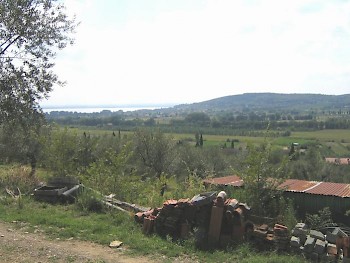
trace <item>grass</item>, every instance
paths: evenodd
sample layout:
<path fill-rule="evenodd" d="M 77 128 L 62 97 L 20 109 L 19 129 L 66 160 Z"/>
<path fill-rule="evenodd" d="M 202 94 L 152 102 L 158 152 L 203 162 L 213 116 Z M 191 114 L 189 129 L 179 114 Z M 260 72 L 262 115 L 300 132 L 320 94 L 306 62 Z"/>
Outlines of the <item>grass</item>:
<path fill-rule="evenodd" d="M 139 255 L 153 255 L 157 256 L 162 255 L 171 263 L 175 258 L 179 259 L 184 258 L 202 262 L 305 262 L 300 258 L 295 256 L 285 255 L 278 255 L 272 252 L 256 253 L 249 245 L 245 244 L 227 250 L 203 251 L 197 250 L 192 239 L 181 242 L 174 242 L 168 239 L 163 239 L 155 235 L 148 236 L 142 235 L 141 226 L 134 222 L 133 215 L 129 215 L 121 212 L 109 211 L 105 213 L 86 213 L 81 211 L 74 205 L 56 205 L 37 202 L 26 196 L 23 201 L 23 207 L 20 209 L 14 200 L 7 198 L 1 200 L 0 211 L 0 220 L 8 222 L 18 222 L 14 225 L 18 228 L 24 228 L 29 232 L 33 232 L 39 227 L 51 238 L 56 238 L 67 239 L 71 237 L 75 239 L 92 241 L 103 245 L 107 245 L 114 240 L 119 240 L 123 242 L 125 247 L 127 247 L 130 254 Z"/>
<path fill-rule="evenodd" d="M 342 129 L 333 129 L 331 130 L 323 130 L 299 132 L 292 132 L 291 136 L 287 137 L 269 138 L 268 139 L 274 146 L 281 147 L 289 146 L 292 142 L 297 142 L 301 145 L 304 145 L 312 143 L 318 143 L 324 145 L 327 143 L 332 142 L 339 143 L 340 147 L 333 147 L 332 150 L 336 156 L 348 154 L 349 150 L 345 147 L 350 143 L 350 131 Z M 243 149 L 248 142 L 255 144 L 261 143 L 265 140 L 264 136 L 257 137 L 245 136 L 214 135 L 209 135 L 203 134 L 204 143 L 204 147 L 218 146 L 222 146 L 226 143 L 227 148 L 231 146 L 227 139 L 236 139 L 240 141 L 235 144 L 235 148 L 242 147 Z M 84 131 L 92 135 L 98 136 L 111 135 L 113 130 L 107 130 L 99 128 L 89 127 L 76 127 L 74 128 L 69 128 L 72 132 L 83 133 Z M 192 141 L 193 145 L 195 142 L 195 135 L 188 133 L 174 133 L 170 135 L 176 140 L 181 140 Z M 130 136 L 134 133 L 130 131 L 122 131 L 120 134 Z"/>
<path fill-rule="evenodd" d="M 350 135 L 350 131 L 348 130 L 343 129 L 339 130 L 333 129 L 335 130 L 324 130 L 305 132 L 292 132 L 292 133 L 291 137 L 296 138 L 308 139 L 317 140 L 321 142 L 340 142 L 345 139 L 349 140 Z"/>

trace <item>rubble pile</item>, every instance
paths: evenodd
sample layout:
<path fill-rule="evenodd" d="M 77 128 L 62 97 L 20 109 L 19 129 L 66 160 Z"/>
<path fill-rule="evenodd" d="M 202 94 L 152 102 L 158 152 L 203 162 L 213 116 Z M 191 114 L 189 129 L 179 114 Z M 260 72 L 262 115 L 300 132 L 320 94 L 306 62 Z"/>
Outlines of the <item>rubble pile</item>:
<path fill-rule="evenodd" d="M 235 199 L 231 199 L 227 198 L 226 193 L 222 191 L 218 195 L 214 192 L 205 193 L 194 196 L 192 199 L 168 200 L 164 202 L 162 208 L 157 208 L 144 212 L 135 213 L 135 220 L 143 225 L 143 232 L 146 234 L 156 233 L 161 236 L 169 236 L 175 239 L 185 239 L 192 233 L 194 234 L 197 246 L 201 248 L 212 247 L 224 247 L 233 242 L 244 240 L 243 239 L 247 229 L 253 229 L 253 225 L 249 220 L 249 208 L 246 204 L 240 203 Z"/>
<path fill-rule="evenodd" d="M 338 259 L 342 258 L 342 262 L 350 262 L 349 241 L 349 237 L 341 229 L 337 227 L 332 231 L 327 231 L 325 234 L 320 231 L 315 230 L 307 228 L 306 224 L 302 223 L 298 223 L 292 230 L 292 235 L 290 239 L 290 243 L 291 251 L 300 254 L 304 255 L 306 258 L 316 262 L 338 262 Z"/>
<path fill-rule="evenodd" d="M 250 240 L 259 250 L 275 250 L 281 252 L 289 250 L 289 243 L 290 237 L 289 232 L 287 227 L 281 224 L 276 223 L 273 227 L 266 224 L 254 225 L 254 227 Z"/>
<path fill-rule="evenodd" d="M 287 251 L 289 248 L 289 238 L 290 240 L 288 228 L 286 226 L 279 224 L 275 224 L 274 229 L 274 237 L 273 237 L 275 248 L 278 251 Z"/>
<path fill-rule="evenodd" d="M 218 247 L 224 248 L 231 244 L 239 243 L 245 240 L 250 242 L 260 250 L 274 250 L 278 252 L 292 252 L 303 255 L 306 258 L 316 262 L 336 262 L 340 259 L 344 262 L 350 263 L 350 237 L 338 227 L 328 229 L 322 232 L 308 228 L 305 223 L 299 223 L 292 229 L 291 233 L 285 225 L 269 222 L 269 224 L 264 223 L 257 225 L 252 222 L 253 216 L 250 215 L 250 209 L 246 204 L 238 202 L 238 200 L 227 198 L 226 193 L 221 191 L 218 195 L 214 192 L 195 195 L 191 200 L 187 199 L 183 199 L 175 200 L 171 199 L 164 202 L 162 207 L 139 212 L 135 214 L 135 220 L 142 225 L 144 234 L 150 234 L 155 233 L 163 237 L 170 237 L 174 239 L 185 239 L 191 235 L 194 236 L 197 247 L 203 249 L 217 248 Z"/>

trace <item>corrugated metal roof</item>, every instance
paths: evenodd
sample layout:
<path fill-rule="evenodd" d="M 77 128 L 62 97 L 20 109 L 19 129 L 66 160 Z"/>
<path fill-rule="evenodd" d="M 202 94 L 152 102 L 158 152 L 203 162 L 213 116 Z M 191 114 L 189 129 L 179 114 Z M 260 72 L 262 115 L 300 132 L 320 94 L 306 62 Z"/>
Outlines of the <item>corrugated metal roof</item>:
<path fill-rule="evenodd" d="M 280 185 L 279 188 L 291 192 L 295 192 L 312 194 L 330 196 L 334 196 L 346 198 L 350 198 L 350 184 L 326 182 L 309 181 L 294 179 L 288 179 Z M 222 177 L 207 179 L 203 181 L 206 183 L 218 185 L 227 185 L 234 186 L 238 187 L 243 186 L 243 180 L 239 176 L 235 175 L 230 176 Z"/>
<path fill-rule="evenodd" d="M 350 165 L 350 158 L 331 158 L 327 157 L 326 159 L 325 157 L 326 162 L 331 163 L 342 165 Z"/>
<path fill-rule="evenodd" d="M 298 192 L 304 192 L 309 189 L 313 187 L 317 184 L 317 182 L 311 181 L 306 181 L 294 179 L 288 179 L 279 186 L 282 189 L 286 189 L 287 191 Z"/>
<path fill-rule="evenodd" d="M 227 185 L 239 187 L 243 185 L 243 181 L 239 176 L 235 175 L 231 175 L 231 176 L 222 177 L 218 177 L 214 178 L 206 179 L 203 181 L 206 183 L 218 185 Z"/>
<path fill-rule="evenodd" d="M 289 179 L 280 185 L 281 188 L 286 188 L 286 191 L 306 193 L 311 194 L 331 196 L 344 197 L 350 198 L 350 184 L 336 183 L 328 182 L 324 182 L 308 181 L 292 179 Z"/>

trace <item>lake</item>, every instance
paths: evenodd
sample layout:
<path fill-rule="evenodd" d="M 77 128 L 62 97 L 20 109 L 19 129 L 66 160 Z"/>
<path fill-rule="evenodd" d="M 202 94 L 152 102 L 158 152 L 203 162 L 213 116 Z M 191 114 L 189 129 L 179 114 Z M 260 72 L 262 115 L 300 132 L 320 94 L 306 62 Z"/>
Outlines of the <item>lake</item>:
<path fill-rule="evenodd" d="M 114 112 L 120 111 L 120 110 L 124 112 L 130 111 L 134 111 L 144 109 L 151 110 L 171 107 L 171 105 L 153 106 L 148 106 L 136 105 L 134 106 L 130 106 L 112 107 L 108 106 L 82 107 L 84 106 L 70 107 L 65 106 L 59 107 L 49 107 L 47 106 L 42 108 L 45 113 L 49 113 L 53 111 L 78 112 L 81 113 L 92 113 L 96 112 L 98 113 L 104 110 L 108 110 Z"/>

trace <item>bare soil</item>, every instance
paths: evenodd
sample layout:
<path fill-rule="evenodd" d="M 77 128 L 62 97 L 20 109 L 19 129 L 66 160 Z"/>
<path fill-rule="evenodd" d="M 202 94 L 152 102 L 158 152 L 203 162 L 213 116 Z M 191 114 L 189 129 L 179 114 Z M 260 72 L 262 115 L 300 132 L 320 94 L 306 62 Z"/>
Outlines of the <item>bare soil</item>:
<path fill-rule="evenodd" d="M 127 254 L 127 248 L 122 246 L 119 248 L 113 248 L 79 240 L 70 239 L 66 240 L 56 239 L 54 240 L 50 239 L 38 228 L 32 233 L 27 232 L 25 227 L 18 227 L 18 222 L 8 223 L 0 222 L 0 262 L 7 262 L 22 263 L 26 262 L 31 263 L 35 262 L 38 263 L 55 262 L 59 263 L 64 262 L 85 263 L 100 263 L 104 262 L 123 263 L 146 262 L 155 262 L 154 260 L 147 257 L 133 257 Z"/>

